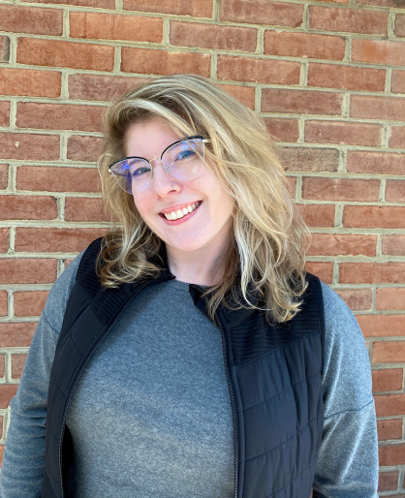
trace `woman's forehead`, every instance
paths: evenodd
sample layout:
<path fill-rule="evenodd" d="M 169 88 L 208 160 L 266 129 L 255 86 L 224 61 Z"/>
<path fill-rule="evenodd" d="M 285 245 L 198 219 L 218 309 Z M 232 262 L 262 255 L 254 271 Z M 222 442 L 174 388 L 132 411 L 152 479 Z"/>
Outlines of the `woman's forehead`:
<path fill-rule="evenodd" d="M 126 132 L 125 139 L 126 152 L 128 156 L 138 156 L 143 157 L 149 160 L 160 156 L 165 149 L 174 142 L 181 138 L 166 121 L 158 117 L 154 117 L 131 124 Z"/>

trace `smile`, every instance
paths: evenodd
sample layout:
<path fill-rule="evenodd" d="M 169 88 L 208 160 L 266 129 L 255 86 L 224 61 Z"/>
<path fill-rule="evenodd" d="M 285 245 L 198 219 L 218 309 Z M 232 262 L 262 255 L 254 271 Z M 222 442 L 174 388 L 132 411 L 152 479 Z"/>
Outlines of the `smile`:
<path fill-rule="evenodd" d="M 165 217 L 166 219 L 171 221 L 183 218 L 183 217 L 192 212 L 201 204 L 201 200 L 197 202 L 189 205 L 175 211 L 170 212 L 166 213 L 162 213 Z"/>

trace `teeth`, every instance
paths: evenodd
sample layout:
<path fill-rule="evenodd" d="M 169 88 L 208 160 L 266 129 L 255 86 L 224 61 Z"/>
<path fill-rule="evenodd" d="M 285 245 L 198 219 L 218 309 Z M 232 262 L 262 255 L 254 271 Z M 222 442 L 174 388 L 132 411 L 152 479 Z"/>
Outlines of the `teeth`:
<path fill-rule="evenodd" d="M 188 205 L 188 206 L 173 212 L 168 213 L 164 213 L 166 219 L 170 220 L 174 220 L 179 219 L 195 210 L 198 205 L 198 203 L 194 203 L 190 205 Z"/>

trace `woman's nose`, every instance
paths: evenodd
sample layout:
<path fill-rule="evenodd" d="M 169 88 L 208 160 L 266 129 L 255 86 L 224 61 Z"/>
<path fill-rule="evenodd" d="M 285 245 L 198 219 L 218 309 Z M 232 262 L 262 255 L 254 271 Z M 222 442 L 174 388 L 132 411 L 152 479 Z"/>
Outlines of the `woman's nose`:
<path fill-rule="evenodd" d="M 173 191 L 179 191 L 180 187 L 177 180 L 166 171 L 162 163 L 161 159 L 155 159 L 152 164 L 153 170 L 152 187 L 155 193 L 158 197 L 162 197 Z"/>

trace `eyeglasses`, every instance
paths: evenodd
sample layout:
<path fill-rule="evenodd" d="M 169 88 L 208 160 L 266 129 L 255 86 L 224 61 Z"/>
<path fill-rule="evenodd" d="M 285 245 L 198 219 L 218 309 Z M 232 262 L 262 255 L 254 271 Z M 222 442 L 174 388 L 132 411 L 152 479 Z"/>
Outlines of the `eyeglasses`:
<path fill-rule="evenodd" d="M 198 174 L 200 168 L 204 161 L 205 144 L 209 141 L 202 136 L 192 136 L 177 141 L 168 146 L 162 153 L 160 159 L 166 172 L 175 178 L 182 180 L 187 180 L 195 178 Z M 109 172 L 112 173 L 119 186 L 125 191 L 130 194 L 139 194 L 145 191 L 149 186 L 153 177 L 153 169 L 152 162 L 160 158 L 154 158 L 149 161 L 145 158 L 133 156 L 122 159 L 113 163 L 109 167 Z"/>

